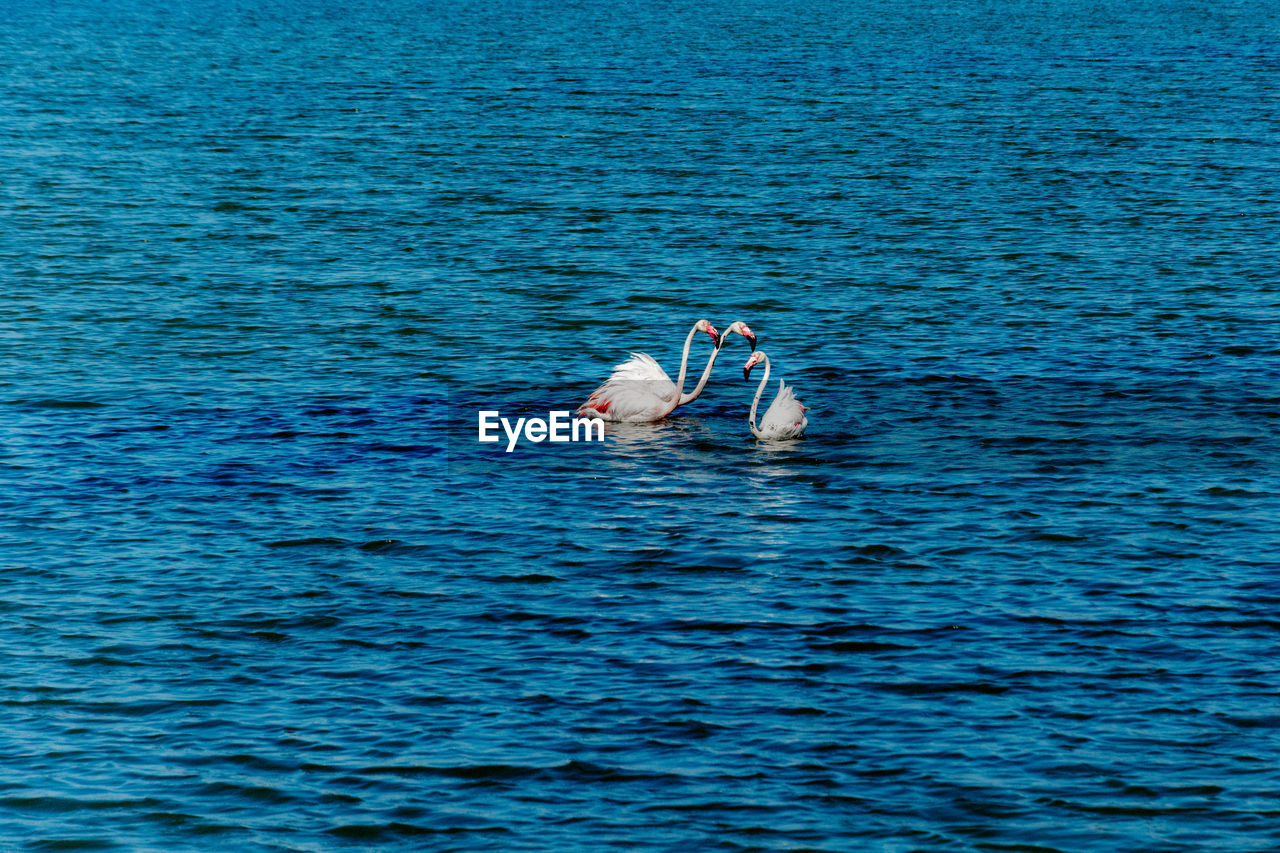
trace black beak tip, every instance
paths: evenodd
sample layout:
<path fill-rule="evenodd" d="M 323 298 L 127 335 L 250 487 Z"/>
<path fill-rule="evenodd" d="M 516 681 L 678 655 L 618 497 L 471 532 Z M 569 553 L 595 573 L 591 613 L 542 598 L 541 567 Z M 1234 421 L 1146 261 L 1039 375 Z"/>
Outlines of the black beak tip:
<path fill-rule="evenodd" d="M 756 337 L 752 336 L 747 338 L 750 346 L 750 351 L 754 352 L 756 348 Z"/>

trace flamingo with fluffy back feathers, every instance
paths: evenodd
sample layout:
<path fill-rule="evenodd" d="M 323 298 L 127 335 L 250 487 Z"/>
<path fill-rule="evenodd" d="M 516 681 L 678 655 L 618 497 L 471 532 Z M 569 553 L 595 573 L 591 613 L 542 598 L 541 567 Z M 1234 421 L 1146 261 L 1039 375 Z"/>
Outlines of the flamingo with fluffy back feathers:
<path fill-rule="evenodd" d="M 650 355 L 633 351 L 631 358 L 615 367 L 608 380 L 595 390 L 577 412 L 578 416 L 599 417 L 607 421 L 641 423 L 661 420 L 681 405 L 685 405 L 698 398 L 706 385 L 721 347 L 731 333 L 738 333 L 748 340 L 754 351 L 756 343 L 755 334 L 741 321 L 732 322 L 721 337 L 707 320 L 701 319 L 691 328 L 685 340 L 677 381 L 673 382 L 663 368 Z M 713 349 L 695 388 L 687 394 L 683 392 L 692 341 L 699 331 L 705 332 L 713 339 Z"/>
<path fill-rule="evenodd" d="M 795 396 L 793 389 L 780 379 L 779 391 L 761 419 L 759 429 L 756 425 L 756 415 L 759 402 L 769 378 L 770 366 L 769 358 L 763 350 L 755 350 L 743 367 L 744 379 L 748 379 L 751 371 L 757 364 L 764 362 L 764 372 L 753 399 L 748 418 L 749 428 L 754 437 L 768 439 L 792 439 L 801 437 L 808 422 L 804 414 L 809 407 L 802 405 Z"/>

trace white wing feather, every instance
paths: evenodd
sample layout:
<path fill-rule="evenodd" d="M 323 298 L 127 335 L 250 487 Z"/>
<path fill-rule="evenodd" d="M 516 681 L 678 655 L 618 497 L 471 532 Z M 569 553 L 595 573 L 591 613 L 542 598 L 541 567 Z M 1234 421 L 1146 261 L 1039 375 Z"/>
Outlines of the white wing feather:
<path fill-rule="evenodd" d="M 652 381 L 665 382 L 671 384 L 674 391 L 674 384 L 665 371 L 652 357 L 645 353 L 629 352 L 630 358 L 614 367 L 608 381 Z"/>
<path fill-rule="evenodd" d="M 596 414 L 608 420 L 648 422 L 661 417 L 671 408 L 676 389 L 675 385 L 663 368 L 650 356 L 644 353 L 631 352 L 628 360 L 614 367 L 609 379 L 593 392 L 579 411 L 586 414 Z"/>
<path fill-rule="evenodd" d="M 793 389 L 780 380 L 779 391 L 762 418 L 759 427 L 762 436 L 770 438 L 793 438 L 802 435 L 807 424 L 807 419 L 804 414 L 805 409 L 795 396 Z"/>

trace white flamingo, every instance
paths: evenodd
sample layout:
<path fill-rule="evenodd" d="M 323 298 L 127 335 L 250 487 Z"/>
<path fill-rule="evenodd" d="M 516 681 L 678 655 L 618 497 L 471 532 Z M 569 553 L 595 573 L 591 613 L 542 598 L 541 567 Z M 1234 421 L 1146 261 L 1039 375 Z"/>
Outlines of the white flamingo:
<path fill-rule="evenodd" d="M 808 422 L 804 414 L 809 407 L 802 405 L 796 398 L 792 389 L 781 380 L 779 390 L 757 427 L 755 422 L 758 404 L 769 378 L 770 366 L 769 359 L 763 350 L 755 350 L 744 365 L 744 379 L 748 378 L 753 367 L 761 362 L 765 364 L 764 372 L 751 405 L 748 420 L 749 428 L 754 437 L 768 439 L 789 439 L 801 437 Z"/>
<path fill-rule="evenodd" d="M 679 406 L 692 402 L 701 394 L 709 378 L 720 348 L 729 334 L 736 332 L 746 338 L 754 351 L 756 340 L 754 333 L 741 321 L 732 322 L 722 338 L 705 318 L 694 324 L 685 341 L 678 377 L 674 383 L 660 365 L 648 354 L 632 352 L 629 360 L 616 366 L 607 381 L 594 391 L 577 412 L 578 416 L 599 417 L 607 421 L 640 423 L 661 420 Z M 690 393 L 683 393 L 690 348 L 694 337 L 700 331 L 708 333 L 713 341 L 713 349 L 695 388 Z"/>

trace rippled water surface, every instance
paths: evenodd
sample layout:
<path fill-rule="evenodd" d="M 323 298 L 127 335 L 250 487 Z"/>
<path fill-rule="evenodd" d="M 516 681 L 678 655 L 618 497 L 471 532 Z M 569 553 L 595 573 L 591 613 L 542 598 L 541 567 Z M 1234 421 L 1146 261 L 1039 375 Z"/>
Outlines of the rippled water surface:
<path fill-rule="evenodd" d="M 1263 850 L 1274 846 L 1280 813 L 1280 438 L 1280 250 L 1280 32 L 1273 4 L 1138 2 L 541 2 L 20 2 L 0 16 L 0 661 L 0 847 L 17 850 Z M 696 320 L 745 320 L 810 412 L 802 441 L 757 444 L 746 430 L 745 340 L 728 340 L 704 396 L 657 425 L 611 426 L 603 443 L 478 443 L 478 412 L 533 418 L 577 406 L 631 349 L 650 352 L 675 375 L 685 334 Z M 700 335 L 689 359 L 700 370 L 711 344 Z"/>

